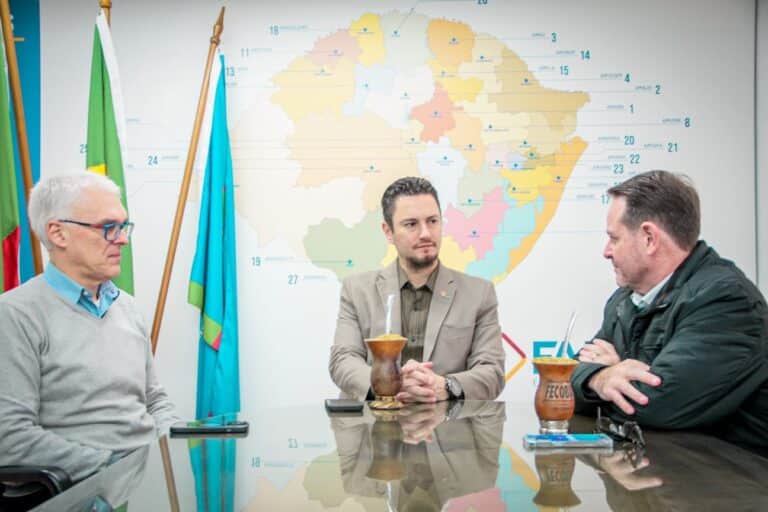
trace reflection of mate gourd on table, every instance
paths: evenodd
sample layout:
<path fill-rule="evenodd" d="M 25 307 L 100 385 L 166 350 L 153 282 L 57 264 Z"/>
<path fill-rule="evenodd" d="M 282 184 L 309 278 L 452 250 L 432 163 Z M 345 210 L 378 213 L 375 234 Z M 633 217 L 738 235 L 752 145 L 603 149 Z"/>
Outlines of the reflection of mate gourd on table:
<path fill-rule="evenodd" d="M 498 460 L 506 408 L 503 403 L 466 401 L 456 417 L 440 422 L 432 433 L 432 441 L 409 444 L 404 442 L 401 422 L 409 420 L 394 413 L 375 413 L 381 416 L 377 419 L 372 411 L 366 410 L 364 416 L 355 418 L 333 418 L 331 422 L 336 440 L 344 489 L 347 493 L 361 496 L 385 498 L 392 501 L 398 511 L 415 506 L 414 510 L 440 510 L 448 499 L 481 491 L 495 486 L 498 469 Z M 454 405 L 445 402 L 432 406 L 435 413 L 445 417 L 455 414 L 447 409 Z M 404 411 L 408 411 L 415 406 L 408 405 Z M 422 404 L 414 407 L 426 410 Z"/>

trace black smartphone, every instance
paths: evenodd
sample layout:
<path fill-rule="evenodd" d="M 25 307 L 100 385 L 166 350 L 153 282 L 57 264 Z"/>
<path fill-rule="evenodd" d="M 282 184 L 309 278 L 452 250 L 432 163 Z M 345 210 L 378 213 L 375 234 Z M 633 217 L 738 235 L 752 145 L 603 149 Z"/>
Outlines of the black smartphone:
<path fill-rule="evenodd" d="M 363 402 L 352 399 L 325 399 L 325 407 L 328 412 L 335 413 L 361 413 L 363 410 Z"/>
<path fill-rule="evenodd" d="M 173 424 L 170 428 L 170 437 L 200 438 L 223 437 L 246 437 L 249 429 L 249 424 L 245 421 L 229 421 L 222 424 L 213 424 L 196 421 L 185 422 L 181 421 Z"/>

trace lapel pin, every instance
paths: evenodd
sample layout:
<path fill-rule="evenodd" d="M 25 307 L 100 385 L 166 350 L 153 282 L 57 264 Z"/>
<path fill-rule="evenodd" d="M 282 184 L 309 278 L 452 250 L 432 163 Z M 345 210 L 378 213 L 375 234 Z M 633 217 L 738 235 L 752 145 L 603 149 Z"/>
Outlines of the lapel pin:
<path fill-rule="evenodd" d="M 448 294 L 447 291 L 443 290 L 440 291 L 440 296 L 444 298 L 447 297 Z"/>

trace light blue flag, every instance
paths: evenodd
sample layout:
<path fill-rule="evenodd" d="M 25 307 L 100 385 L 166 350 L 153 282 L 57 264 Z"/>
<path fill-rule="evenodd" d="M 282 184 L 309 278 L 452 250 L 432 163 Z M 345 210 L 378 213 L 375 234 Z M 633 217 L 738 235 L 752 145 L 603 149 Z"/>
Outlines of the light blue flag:
<path fill-rule="evenodd" d="M 227 125 L 224 67 L 224 57 L 220 56 L 221 66 L 216 86 L 209 148 L 202 195 L 196 251 L 191 274 L 188 298 L 189 302 L 201 309 L 196 414 L 198 418 L 240 411 L 238 347 L 238 329 L 234 192 L 231 153 Z"/>

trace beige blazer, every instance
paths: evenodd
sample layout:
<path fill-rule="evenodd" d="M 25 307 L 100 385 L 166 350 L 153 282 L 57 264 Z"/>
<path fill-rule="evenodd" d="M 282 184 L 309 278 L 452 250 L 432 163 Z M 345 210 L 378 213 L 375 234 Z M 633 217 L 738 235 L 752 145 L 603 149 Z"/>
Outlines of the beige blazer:
<path fill-rule="evenodd" d="M 491 282 L 453 270 L 441 264 L 431 301 L 424 342 L 424 361 L 433 361 L 433 371 L 442 376 L 454 376 L 460 383 L 467 399 L 494 400 L 504 388 L 504 352 L 502 347 L 495 289 Z M 373 358 L 363 339 L 385 334 L 385 312 L 387 296 L 391 294 L 395 296 L 392 319 L 392 333 L 401 333 L 401 308 L 396 261 L 386 268 L 350 276 L 343 281 L 336 331 L 329 362 L 329 370 L 333 381 L 342 390 L 342 396 L 364 399 L 370 386 L 370 367 Z"/>

